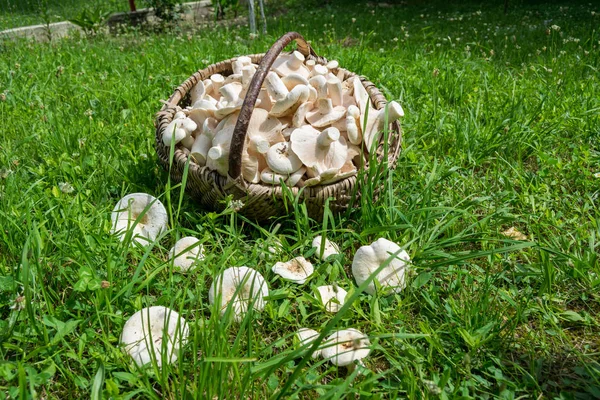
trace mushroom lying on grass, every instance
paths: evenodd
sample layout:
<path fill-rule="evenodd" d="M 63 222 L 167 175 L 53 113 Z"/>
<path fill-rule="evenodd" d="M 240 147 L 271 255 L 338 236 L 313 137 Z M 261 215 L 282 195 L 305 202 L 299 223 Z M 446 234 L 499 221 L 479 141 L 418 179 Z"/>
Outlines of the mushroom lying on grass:
<path fill-rule="evenodd" d="M 284 279 L 295 283 L 302 284 L 311 276 L 314 271 L 313 265 L 303 257 L 296 257 L 287 262 L 278 262 L 272 267 L 272 271 L 280 276 Z"/>
<path fill-rule="evenodd" d="M 308 328 L 300 328 L 296 334 L 299 340 L 300 347 L 311 344 L 319 335 L 318 331 Z M 312 353 L 312 358 L 318 358 L 321 354 L 321 350 L 319 349 Z"/>
<path fill-rule="evenodd" d="M 325 307 L 326 311 L 334 313 L 338 312 L 342 306 L 345 300 L 347 293 L 347 291 L 340 287 L 336 285 L 328 285 L 324 286 L 321 286 L 317 288 L 322 302 Z"/>
<path fill-rule="evenodd" d="M 225 313 L 230 303 L 235 322 L 240 322 L 243 318 L 245 313 L 249 310 L 250 306 L 254 309 L 259 311 L 264 309 L 265 303 L 264 297 L 268 296 L 269 292 L 268 286 L 262 275 L 257 271 L 251 268 L 244 266 L 239 267 L 231 267 L 223 271 L 213 282 L 209 290 L 209 302 L 211 305 L 218 304 L 221 314 Z"/>
<path fill-rule="evenodd" d="M 354 257 L 352 265 L 352 272 L 357 284 L 360 285 L 368 279 L 373 274 L 377 272 L 376 276 L 368 285 L 365 290 L 368 293 L 374 295 L 376 292 L 376 282 L 381 288 L 390 290 L 394 293 L 400 292 L 405 286 L 405 279 L 406 271 L 410 262 L 410 258 L 407 252 L 403 250 L 396 244 L 384 238 L 380 238 L 369 246 L 363 246 L 359 248 Z"/>
<path fill-rule="evenodd" d="M 167 229 L 168 221 L 168 217 L 167 212 L 163 204 L 157 199 L 149 194 L 141 193 L 133 193 L 122 198 L 116 205 L 111 214 L 111 218 L 112 224 L 111 233 L 116 234 L 123 241 L 128 230 L 132 229 L 132 241 L 143 245 L 151 243 L 159 236 L 161 232 Z"/>
<path fill-rule="evenodd" d="M 131 356 L 138 366 L 143 366 L 155 359 L 158 366 L 162 366 L 163 362 L 170 363 L 177 361 L 179 349 L 186 343 L 189 332 L 188 326 L 184 319 L 175 311 L 163 306 L 152 306 L 141 310 L 132 315 L 124 325 L 120 341 L 127 353 Z"/>
<path fill-rule="evenodd" d="M 335 243 L 325 238 L 325 245 L 321 254 L 321 249 L 323 245 L 322 243 L 323 239 L 320 234 L 313 239 L 312 243 L 312 247 L 316 249 L 316 254 L 320 259 L 325 260 L 332 255 L 339 254 L 339 246 Z"/>
<path fill-rule="evenodd" d="M 182 238 L 176 242 L 174 246 L 169 253 L 169 259 L 174 259 L 173 262 L 174 267 L 182 272 L 186 272 L 198 261 L 204 259 L 203 247 L 197 238 L 189 236 Z"/>
<path fill-rule="evenodd" d="M 335 365 L 340 366 L 347 366 L 368 356 L 370 352 L 370 341 L 366 335 L 355 329 L 350 328 L 343 330 L 337 331 L 330 335 L 324 343 L 321 353 L 324 359 L 328 360 Z"/>

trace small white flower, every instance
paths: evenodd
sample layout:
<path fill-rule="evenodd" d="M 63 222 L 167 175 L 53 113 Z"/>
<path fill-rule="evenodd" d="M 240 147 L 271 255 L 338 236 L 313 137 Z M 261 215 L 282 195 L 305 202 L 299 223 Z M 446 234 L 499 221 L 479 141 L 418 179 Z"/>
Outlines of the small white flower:
<path fill-rule="evenodd" d="M 74 190 L 74 188 L 70 183 L 66 182 L 61 182 L 57 184 L 59 185 L 58 186 L 61 191 L 62 192 L 66 194 L 72 193 Z"/>
<path fill-rule="evenodd" d="M 598 172 L 594 174 L 595 179 L 596 178 L 600 178 L 600 172 Z"/>
<path fill-rule="evenodd" d="M 560 26 L 556 25 L 552 25 L 551 28 L 551 29 L 556 31 L 560 31 L 561 27 L 560 29 Z"/>
<path fill-rule="evenodd" d="M 240 200 L 232 200 L 229 205 L 231 209 L 235 212 L 237 212 L 241 210 L 244 206 L 244 203 Z"/>

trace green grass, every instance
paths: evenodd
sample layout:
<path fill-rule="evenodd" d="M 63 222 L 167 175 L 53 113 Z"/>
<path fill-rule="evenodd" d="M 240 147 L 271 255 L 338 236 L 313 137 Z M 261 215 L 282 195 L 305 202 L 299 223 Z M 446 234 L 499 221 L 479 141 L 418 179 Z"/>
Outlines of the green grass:
<path fill-rule="evenodd" d="M 0 389 L 9 398 L 84 398 L 100 394 L 107 398 L 397 398 L 591 398 L 600 396 L 600 294 L 599 229 L 600 116 L 600 11 L 587 2 L 514 7 L 504 17 L 500 6 L 466 5 L 459 8 L 445 4 L 378 7 L 332 5 L 287 14 L 269 22 L 270 36 L 251 41 L 245 28 L 210 28 L 156 35 L 134 32 L 114 37 L 75 38 L 44 44 L 8 41 L 0 43 L 0 243 Z M 220 214 L 200 210 L 158 166 L 154 150 L 153 115 L 177 85 L 198 68 L 235 55 L 264 52 L 279 35 L 293 29 L 303 33 L 319 53 L 371 79 L 389 98 L 398 100 L 405 109 L 403 150 L 396 169 L 379 174 L 386 187 L 377 202 L 365 201 L 348 215 L 328 217 L 326 224 L 305 218 L 299 205 L 294 215 L 258 225 L 229 210 Z M 126 318 L 144 306 L 163 305 L 179 311 L 191 326 L 190 340 L 175 365 L 139 370 L 117 345 Z M 349 272 L 354 251 L 380 237 L 389 238 L 407 249 L 415 265 L 407 288 L 400 294 L 379 298 L 360 293 Z M 241 264 L 256 268 L 267 278 L 271 291 L 266 309 L 236 325 L 220 318 L 208 304 L 208 288 L 218 271 Z M 130 247 L 110 235 L 110 211 L 122 196 L 139 190 L 159 196 L 171 214 L 172 228 L 150 249 Z M 294 344 L 293 335 L 302 326 L 325 332 L 350 326 L 369 334 L 373 349 L 364 366 L 351 371 L 312 358 Z M 276 260 L 265 251 L 275 228 L 283 244 L 282 260 L 304 254 L 315 263 L 316 275 L 301 286 L 283 282 L 269 270 Z M 173 272 L 166 255 L 176 239 L 190 234 L 202 240 L 208 257 L 186 276 Z M 316 287 L 335 281 L 349 292 L 350 300 L 337 315 L 326 314 L 316 299 Z M 309 244 L 320 232 L 340 244 L 343 254 L 325 262 L 317 261 Z M 515 241 L 501 234 L 512 226 L 527 236 L 527 241 Z"/>
<path fill-rule="evenodd" d="M 90 2 L 79 0 L 0 0 L 0 30 L 15 28 L 23 26 L 44 24 L 62 21 L 78 17 L 84 10 L 108 12 L 111 13 L 129 11 L 129 7 L 127 1 L 117 0 L 97 0 Z M 139 8 L 144 8 L 143 1 L 138 0 L 136 4 Z"/>

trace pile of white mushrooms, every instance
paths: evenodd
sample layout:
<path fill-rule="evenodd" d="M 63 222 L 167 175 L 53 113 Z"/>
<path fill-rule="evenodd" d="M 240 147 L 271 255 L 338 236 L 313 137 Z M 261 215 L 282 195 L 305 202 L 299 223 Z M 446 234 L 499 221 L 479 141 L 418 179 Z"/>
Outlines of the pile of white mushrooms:
<path fill-rule="evenodd" d="M 379 141 L 386 122 L 391 123 L 404 115 L 402 107 L 393 100 L 385 109 L 375 110 L 365 89 L 357 76 L 345 80 L 337 61 L 331 61 L 326 65 L 316 64 L 314 60 L 306 60 L 300 52 L 278 56 L 267 75 L 249 122 L 242 158 L 242 176 L 247 182 L 301 187 L 330 184 L 356 174 L 364 151 L 370 152 Z M 190 92 L 191 106 L 178 110 L 163 134 L 162 140 L 165 145 L 179 144 L 189 150 L 192 158 L 198 166 L 206 166 L 224 176 L 228 176 L 230 144 L 239 113 L 249 85 L 258 66 L 248 56 L 240 56 L 232 64 L 233 75 L 214 74 L 208 79 L 197 83 Z"/>

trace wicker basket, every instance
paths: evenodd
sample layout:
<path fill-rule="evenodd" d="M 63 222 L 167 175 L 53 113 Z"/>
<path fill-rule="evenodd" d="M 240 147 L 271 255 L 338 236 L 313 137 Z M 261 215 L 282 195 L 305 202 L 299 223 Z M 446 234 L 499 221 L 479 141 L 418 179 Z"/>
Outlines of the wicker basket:
<path fill-rule="evenodd" d="M 356 175 L 331 184 L 300 188 L 296 187 L 286 188 L 271 185 L 250 183 L 244 180 L 241 174 L 242 154 L 248 125 L 259 91 L 272 64 L 285 47 L 294 39 L 298 44 L 297 50 L 303 54 L 307 60 L 311 59 L 320 64 L 327 64 L 327 59 L 318 56 L 301 35 L 295 32 L 289 32 L 280 38 L 267 53 L 250 55 L 253 63 L 260 64 L 250 84 L 236 124 L 231 143 L 229 161 L 229 176 L 225 177 L 206 167 L 200 167 L 190 159 L 186 191 L 198 201 L 203 207 L 214 210 L 222 210 L 227 206 L 222 200 L 232 195 L 234 199 L 242 201 L 244 205 L 238 212 L 252 219 L 264 220 L 272 216 L 284 215 L 289 212 L 284 203 L 289 196 L 284 195 L 284 190 L 290 192 L 295 196 L 300 192 L 300 199 L 305 202 L 310 218 L 322 219 L 325 202 L 330 197 L 329 207 L 332 212 L 337 213 L 347 210 L 350 205 L 355 204 L 360 192 L 356 187 L 358 179 Z M 195 73 L 178 87 L 156 116 L 156 149 L 161 164 L 170 174 L 173 181 L 180 183 L 190 152 L 182 146 L 176 146 L 172 164 L 169 159 L 170 148 L 164 145 L 162 140 L 163 132 L 176 114 L 176 106 L 184 107 L 189 105 L 189 92 L 199 82 L 217 73 L 227 76 L 232 73 L 232 63 L 236 59 L 230 59 L 209 66 Z M 384 154 L 387 153 L 387 168 L 393 168 L 400 152 L 402 138 L 400 124 L 396 122 L 391 127 L 388 139 L 388 149 L 384 152 L 384 144 L 380 142 L 376 154 L 378 162 L 383 162 Z M 359 77 L 376 109 L 382 109 L 387 103 L 386 99 L 376 87 L 364 77 Z M 357 75 L 349 71 L 340 68 L 332 72 L 343 71 L 344 80 Z M 369 160 L 365 160 L 365 169 Z"/>

